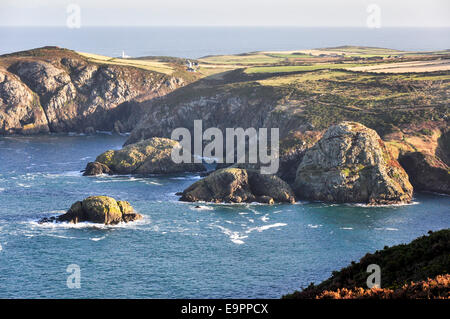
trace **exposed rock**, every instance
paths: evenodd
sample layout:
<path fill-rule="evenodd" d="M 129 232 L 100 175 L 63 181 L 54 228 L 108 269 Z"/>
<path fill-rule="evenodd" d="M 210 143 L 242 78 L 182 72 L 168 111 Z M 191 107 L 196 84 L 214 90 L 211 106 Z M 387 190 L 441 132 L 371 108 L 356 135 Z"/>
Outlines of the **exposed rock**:
<path fill-rule="evenodd" d="M 405 170 L 409 176 L 409 179 L 415 190 L 422 191 L 427 191 L 450 194 L 450 190 L 450 132 L 449 127 L 447 122 L 439 121 L 425 121 L 404 127 L 386 136 L 386 145 Z"/>
<path fill-rule="evenodd" d="M 409 179 L 415 190 L 429 191 L 441 193 L 450 194 L 450 169 L 444 162 L 440 161 L 437 157 L 419 152 L 409 152 L 399 156 L 399 161 L 402 166 L 409 175 Z"/>
<path fill-rule="evenodd" d="M 114 132 L 119 134 L 125 132 L 125 129 L 123 125 L 120 121 L 121 120 L 117 120 L 114 124 Z"/>
<path fill-rule="evenodd" d="M 48 132 L 48 122 L 44 111 L 39 102 L 39 98 L 16 76 L 5 70 L 0 69 L 0 134 L 31 134 Z"/>
<path fill-rule="evenodd" d="M 413 189 L 404 170 L 386 149 L 383 142 L 375 131 L 355 122 L 343 122 L 329 128 L 322 138 L 311 148 L 307 150 L 298 168 L 295 183 L 296 192 L 303 198 L 332 202 L 361 202 L 371 204 L 407 203 L 411 201 Z"/>
<path fill-rule="evenodd" d="M 105 174 L 112 175 L 113 173 L 109 168 L 109 167 L 102 163 L 98 162 L 89 162 L 86 167 L 83 173 L 83 176 L 91 176 Z"/>
<path fill-rule="evenodd" d="M 84 129 L 84 133 L 91 135 L 95 134 L 96 133 L 95 129 L 91 126 L 89 127 L 88 127 Z"/>
<path fill-rule="evenodd" d="M 130 204 L 125 201 L 117 201 L 111 197 L 103 196 L 92 196 L 80 201 L 75 202 L 67 212 L 61 216 L 49 218 L 44 218 L 39 221 L 40 223 L 51 222 L 67 222 L 71 223 L 86 222 L 100 223 L 108 225 L 115 224 L 122 222 L 128 222 L 138 220 L 142 218 L 142 215 L 136 213 Z"/>
<path fill-rule="evenodd" d="M 200 163 L 183 163 L 177 164 L 172 160 L 171 155 L 173 148 L 178 146 L 179 142 L 169 139 L 156 137 L 134 144 L 128 145 L 120 150 L 110 150 L 103 153 L 97 157 L 96 162 L 102 164 L 101 168 L 96 164 L 89 163 L 84 174 L 89 175 L 95 175 L 94 173 L 98 171 L 103 173 L 126 174 L 169 174 L 187 172 L 197 172 L 204 171 L 205 167 Z M 105 165 L 109 170 L 105 171 Z"/>
<path fill-rule="evenodd" d="M 272 204 L 274 202 L 286 202 L 293 203 L 295 200 L 294 195 L 289 185 L 276 176 L 261 174 L 257 171 L 248 170 L 236 168 L 226 168 L 214 172 L 201 180 L 193 184 L 183 191 L 180 200 L 183 201 L 194 202 L 198 201 L 235 203 L 260 201 L 259 202 Z"/>
<path fill-rule="evenodd" d="M 73 51 L 48 47 L 1 56 L 0 79 L 0 134 L 32 134 L 46 132 L 81 132 L 92 129 L 97 130 L 124 132 L 130 131 L 146 111 L 138 104 L 142 101 L 148 101 L 166 94 L 185 84 L 184 80 L 163 74 L 124 65 L 104 64 L 94 63 Z"/>

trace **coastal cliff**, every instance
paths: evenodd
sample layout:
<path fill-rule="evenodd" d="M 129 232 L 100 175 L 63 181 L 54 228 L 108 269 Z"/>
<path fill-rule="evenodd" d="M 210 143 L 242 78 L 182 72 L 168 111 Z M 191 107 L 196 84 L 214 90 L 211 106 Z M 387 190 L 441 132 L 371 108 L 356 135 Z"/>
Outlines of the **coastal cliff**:
<path fill-rule="evenodd" d="M 331 202 L 339 202 L 343 203 L 352 202 L 375 204 L 407 203 L 411 201 L 413 189 L 404 170 L 387 149 L 376 132 L 356 122 L 343 122 L 337 125 L 331 126 L 319 141 L 311 148 L 306 151 L 298 167 L 295 182 L 296 191 L 303 198 Z"/>
<path fill-rule="evenodd" d="M 31 134 L 53 132 L 81 132 L 92 133 L 98 130 L 122 132 L 131 131 L 144 112 L 138 101 L 153 99 L 164 95 L 185 84 L 182 78 L 126 65 L 93 62 L 87 58 L 73 51 L 54 47 L 46 47 L 0 56 L 0 135 L 17 134 Z"/>

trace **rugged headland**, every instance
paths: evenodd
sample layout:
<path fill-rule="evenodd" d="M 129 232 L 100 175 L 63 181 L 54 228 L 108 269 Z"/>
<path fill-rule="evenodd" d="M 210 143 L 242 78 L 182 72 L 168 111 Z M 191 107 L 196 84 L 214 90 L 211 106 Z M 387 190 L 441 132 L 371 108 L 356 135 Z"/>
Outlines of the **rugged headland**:
<path fill-rule="evenodd" d="M 377 48 L 345 47 L 293 52 L 259 52 L 230 56 L 211 56 L 192 61 L 167 57 L 145 57 L 137 59 L 124 59 L 101 56 L 52 47 L 47 47 L 0 56 L 0 135 L 31 134 L 51 132 L 80 132 L 91 133 L 101 130 L 132 133 L 126 143 L 141 152 L 141 142 L 154 138 L 170 138 L 173 128 L 184 127 L 192 131 L 194 120 L 202 119 L 204 129 L 215 127 L 223 130 L 228 127 L 280 128 L 280 169 L 276 175 L 298 190 L 295 184 L 303 185 L 297 176 L 307 176 L 306 170 L 297 171 L 299 165 L 315 153 L 312 149 L 329 128 L 344 121 L 358 122 L 378 134 L 383 150 L 380 154 L 387 166 L 378 171 L 391 190 L 400 188 L 407 196 L 399 200 L 406 203 L 410 197 L 410 187 L 404 181 L 404 168 L 414 189 L 450 194 L 449 92 L 450 74 L 448 64 L 450 52 L 411 52 Z M 122 168 L 103 156 L 103 162 L 93 163 L 87 173 L 164 173 L 164 170 L 132 170 L 133 165 Z M 357 183 L 363 181 L 365 170 L 359 170 L 364 163 L 346 163 L 351 156 L 335 168 L 344 174 L 342 182 L 348 186 L 359 176 Z M 316 198 L 335 200 L 330 192 Z M 300 196 L 313 197 L 300 190 Z M 123 152 L 113 155 L 118 159 Z M 330 169 L 323 162 L 323 169 Z"/>
<path fill-rule="evenodd" d="M 51 132 L 75 132 L 94 133 L 99 130 L 122 132 L 130 132 L 140 118 L 143 112 L 138 101 L 149 101 L 166 94 L 186 84 L 188 80 L 183 77 L 183 72 L 167 74 L 131 65 L 93 58 L 70 50 L 53 47 L 46 47 L 0 56 L 0 135 L 17 134 L 31 134 Z"/>

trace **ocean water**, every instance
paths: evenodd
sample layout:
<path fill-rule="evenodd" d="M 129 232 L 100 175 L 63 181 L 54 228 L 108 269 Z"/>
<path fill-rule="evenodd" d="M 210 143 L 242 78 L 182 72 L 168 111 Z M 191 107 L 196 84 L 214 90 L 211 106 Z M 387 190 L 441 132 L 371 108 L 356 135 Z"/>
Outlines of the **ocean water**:
<path fill-rule="evenodd" d="M 0 54 L 7 53 L 50 45 L 54 45 L 80 51 L 101 54 L 111 56 L 121 56 L 123 50 L 128 55 L 133 57 L 148 56 L 170 56 L 192 58 L 199 58 L 207 55 L 232 54 L 266 50 L 296 50 L 351 45 L 372 46 L 404 50 L 422 51 L 450 49 L 450 28 L 383 28 L 378 29 L 360 28 L 312 28 L 290 27 L 82 27 L 78 29 L 72 29 L 61 27 L 0 27 Z"/>
<path fill-rule="evenodd" d="M 314 282 L 319 282 L 329 277 L 333 271 L 361 258 L 365 253 L 396 244 L 408 242 L 430 230 L 448 228 L 450 224 L 450 197 L 433 194 L 416 194 L 413 205 L 382 207 L 367 207 L 360 205 L 336 205 L 302 202 L 292 205 L 234 205 L 202 204 L 200 209 L 195 208 L 196 204 L 180 203 L 174 194 L 200 178 L 196 175 L 153 176 L 145 177 L 119 176 L 82 177 L 79 171 L 100 152 L 109 149 L 119 149 L 125 140 L 123 136 L 100 134 L 93 136 L 68 136 L 60 135 L 0 138 L 0 298 L 232 298 L 276 298 Z M 36 221 L 45 216 L 54 216 L 67 210 L 72 203 L 88 196 L 102 194 L 129 201 L 144 217 L 143 221 L 114 226 L 102 226 L 86 223 L 74 225 L 62 224 L 39 225 Z M 77 264 L 81 270 L 81 289 L 67 288 L 67 266 Z"/>

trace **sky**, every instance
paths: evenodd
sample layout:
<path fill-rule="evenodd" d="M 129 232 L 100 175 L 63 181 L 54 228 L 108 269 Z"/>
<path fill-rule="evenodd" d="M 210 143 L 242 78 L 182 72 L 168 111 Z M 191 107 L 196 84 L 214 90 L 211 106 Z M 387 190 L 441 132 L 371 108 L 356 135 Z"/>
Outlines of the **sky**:
<path fill-rule="evenodd" d="M 450 0 L 306 0 L 164 0 L 160 1 L 150 0 L 23 0 L 0 0 L 0 26 L 65 26 L 69 16 L 73 11 L 67 12 L 69 4 L 79 5 L 81 26 L 271 26 L 334 27 L 366 27 L 368 17 L 373 11 L 367 12 L 369 5 L 374 4 L 379 8 L 380 25 L 384 27 L 450 27 Z"/>

